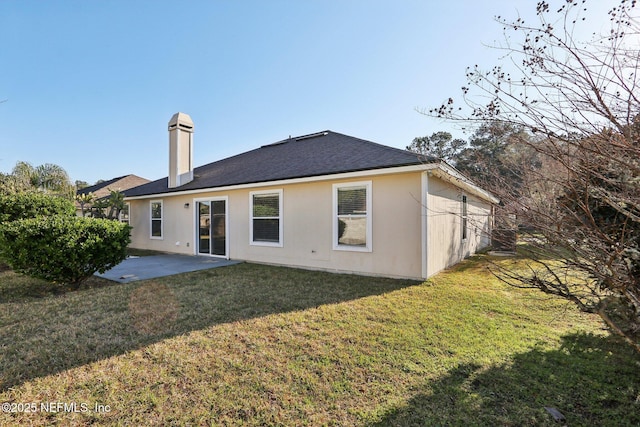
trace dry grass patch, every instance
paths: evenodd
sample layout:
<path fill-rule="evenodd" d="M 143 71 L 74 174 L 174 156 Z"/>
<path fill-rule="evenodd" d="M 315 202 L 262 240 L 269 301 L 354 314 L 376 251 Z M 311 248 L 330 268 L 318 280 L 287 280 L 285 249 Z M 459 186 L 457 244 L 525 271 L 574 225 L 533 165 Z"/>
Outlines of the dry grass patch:
<path fill-rule="evenodd" d="M 179 303 L 174 293 L 167 285 L 158 283 L 152 281 L 145 283 L 133 290 L 130 296 L 128 306 L 132 325 L 135 330 L 141 334 L 152 335 L 165 333 L 171 331 L 178 317 L 180 308 Z"/>
<path fill-rule="evenodd" d="M 554 425 L 544 406 L 558 406 L 571 425 L 636 424 L 640 378 L 639 359 L 634 352 L 604 332 L 598 319 L 577 312 L 560 301 L 544 298 L 540 294 L 508 288 L 485 271 L 483 258 L 476 258 L 425 283 L 333 274 L 246 264 L 138 283 L 92 288 L 60 296 L 46 296 L 2 304 L 13 313 L 1 318 L 3 356 L 0 360 L 1 400 L 15 403 L 56 401 L 86 403 L 90 410 L 76 413 L 0 413 L 0 423 L 109 425 Z M 94 412 L 95 403 L 109 407 L 109 411 Z"/>

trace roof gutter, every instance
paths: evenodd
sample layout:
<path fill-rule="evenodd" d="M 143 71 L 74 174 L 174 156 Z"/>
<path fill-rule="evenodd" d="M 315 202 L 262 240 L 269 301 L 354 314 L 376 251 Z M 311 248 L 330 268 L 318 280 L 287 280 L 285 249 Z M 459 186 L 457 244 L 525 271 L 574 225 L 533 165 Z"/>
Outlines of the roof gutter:
<path fill-rule="evenodd" d="M 434 176 L 451 183 L 480 198 L 493 204 L 497 204 L 501 201 L 497 197 L 490 192 L 480 187 L 456 169 L 444 161 L 440 161 L 439 163 L 434 163 L 435 167 L 426 169 Z"/>
<path fill-rule="evenodd" d="M 257 188 L 333 180 L 359 178 L 369 176 L 377 176 L 401 173 L 422 172 L 426 171 L 435 176 L 451 183 L 491 203 L 498 203 L 500 200 L 487 191 L 479 187 L 447 163 L 440 161 L 440 162 L 376 169 L 370 169 L 361 171 L 338 173 L 334 174 L 261 182 L 231 185 L 227 186 L 180 191 L 176 191 L 136 196 L 125 197 L 125 201 L 150 199 L 174 196 L 194 195 L 206 193 L 228 191 L 253 188 Z"/>

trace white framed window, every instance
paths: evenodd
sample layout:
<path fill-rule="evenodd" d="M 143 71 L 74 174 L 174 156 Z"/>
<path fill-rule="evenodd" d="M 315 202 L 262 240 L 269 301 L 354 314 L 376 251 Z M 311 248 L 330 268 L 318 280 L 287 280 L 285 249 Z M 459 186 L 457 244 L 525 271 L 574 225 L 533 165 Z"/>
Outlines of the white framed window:
<path fill-rule="evenodd" d="M 153 239 L 163 239 L 163 200 L 152 200 L 150 203 L 150 231 L 151 229 L 150 238 Z"/>
<path fill-rule="evenodd" d="M 372 181 L 367 181 L 358 182 L 333 184 L 333 250 L 372 252 Z"/>
<path fill-rule="evenodd" d="M 249 193 L 250 201 L 250 245 L 266 246 L 283 247 L 283 223 L 282 219 L 283 205 L 283 189 L 275 190 L 255 191 Z"/>
<path fill-rule="evenodd" d="M 130 203 L 125 203 L 122 209 L 119 214 L 119 221 L 128 224 L 130 224 Z"/>
<path fill-rule="evenodd" d="M 462 240 L 466 240 L 468 236 L 468 210 L 467 197 L 466 195 L 462 195 L 461 202 L 461 221 L 462 231 L 461 229 Z"/>

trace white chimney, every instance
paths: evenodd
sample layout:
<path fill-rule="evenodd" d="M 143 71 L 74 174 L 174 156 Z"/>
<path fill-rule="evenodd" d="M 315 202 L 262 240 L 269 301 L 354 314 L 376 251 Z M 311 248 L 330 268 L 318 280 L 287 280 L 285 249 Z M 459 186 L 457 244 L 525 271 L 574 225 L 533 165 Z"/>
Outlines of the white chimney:
<path fill-rule="evenodd" d="M 193 136 L 194 126 L 190 116 L 184 113 L 178 112 L 172 116 L 168 124 L 169 138 L 169 170 L 168 187 L 171 188 L 179 187 L 192 181 L 193 179 Z"/>

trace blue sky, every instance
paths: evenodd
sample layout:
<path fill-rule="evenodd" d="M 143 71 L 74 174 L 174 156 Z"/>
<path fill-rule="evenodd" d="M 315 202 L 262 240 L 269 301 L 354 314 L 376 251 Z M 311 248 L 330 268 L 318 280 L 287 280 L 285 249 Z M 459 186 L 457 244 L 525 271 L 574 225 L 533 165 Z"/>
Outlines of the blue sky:
<path fill-rule="evenodd" d="M 403 149 L 415 137 L 455 128 L 420 114 L 415 109 L 436 106 L 446 98 L 459 95 L 467 65 L 493 66 L 500 53 L 487 47 L 503 36 L 493 16 L 531 16 L 536 3 L 532 0 L 241 0 L 167 1 L 160 0 L 64 1 L 3 0 L 0 4 L 0 101 L 0 161 L 0 172 L 9 173 L 18 160 L 33 164 L 54 163 L 66 169 L 72 180 L 97 181 L 131 173 L 155 180 L 167 175 L 168 161 L 167 121 L 178 110 L 190 114 L 195 124 L 194 147 L 195 165 L 201 165 L 292 136 L 328 129 Z"/>

